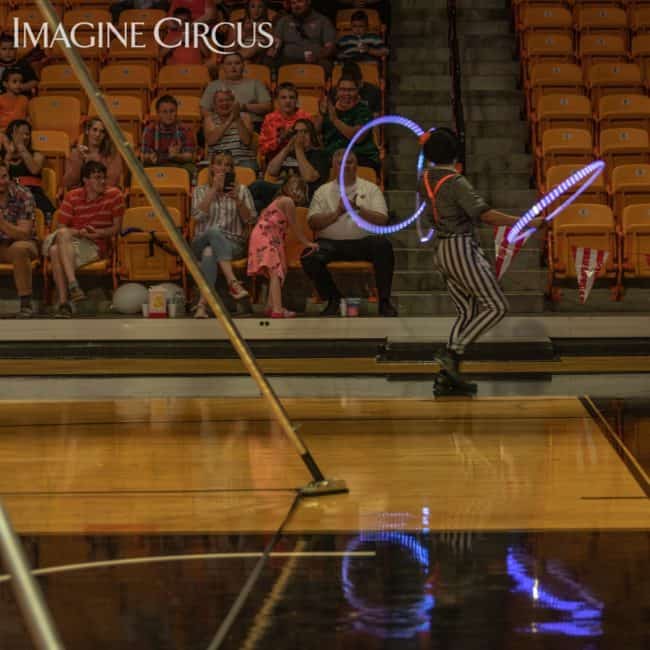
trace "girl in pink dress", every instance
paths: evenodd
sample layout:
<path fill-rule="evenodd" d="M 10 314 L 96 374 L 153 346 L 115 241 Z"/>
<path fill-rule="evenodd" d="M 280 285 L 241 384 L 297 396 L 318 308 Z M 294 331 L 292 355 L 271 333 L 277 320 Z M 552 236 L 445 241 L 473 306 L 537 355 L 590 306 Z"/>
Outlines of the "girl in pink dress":
<path fill-rule="evenodd" d="M 307 188 L 305 182 L 298 176 L 291 176 L 283 185 L 275 199 L 261 214 L 250 236 L 247 272 L 249 276 L 261 275 L 269 279 L 269 289 L 265 315 L 274 318 L 293 318 L 297 314 L 284 308 L 282 304 L 282 288 L 287 272 L 287 264 L 285 250 L 285 240 L 288 227 L 291 226 L 298 240 L 308 249 L 317 250 L 319 245 L 306 239 L 295 219 L 295 205 L 305 205 L 307 197 Z"/>

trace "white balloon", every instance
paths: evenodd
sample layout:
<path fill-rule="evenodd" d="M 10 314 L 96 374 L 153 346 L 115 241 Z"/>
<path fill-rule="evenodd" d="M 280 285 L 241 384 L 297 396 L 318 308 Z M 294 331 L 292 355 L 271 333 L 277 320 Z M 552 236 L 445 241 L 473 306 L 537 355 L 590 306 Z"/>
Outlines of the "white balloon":
<path fill-rule="evenodd" d="M 120 286 L 114 293 L 111 309 L 123 314 L 135 314 L 141 312 L 143 303 L 148 303 L 148 290 L 143 284 L 135 283 L 127 283 Z"/>

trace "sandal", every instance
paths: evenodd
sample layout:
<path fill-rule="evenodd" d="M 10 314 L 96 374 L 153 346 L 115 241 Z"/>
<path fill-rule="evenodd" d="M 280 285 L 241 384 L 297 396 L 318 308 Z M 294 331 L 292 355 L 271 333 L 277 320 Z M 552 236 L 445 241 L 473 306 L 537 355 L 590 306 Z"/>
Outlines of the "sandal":
<path fill-rule="evenodd" d="M 275 319 L 292 318 L 296 318 L 296 312 L 291 311 L 286 309 L 281 310 L 283 311 L 278 312 L 270 311 L 270 318 Z"/>
<path fill-rule="evenodd" d="M 235 300 L 239 300 L 249 296 L 248 292 L 243 286 L 239 280 L 235 280 L 230 283 L 229 288 L 229 293 Z"/>

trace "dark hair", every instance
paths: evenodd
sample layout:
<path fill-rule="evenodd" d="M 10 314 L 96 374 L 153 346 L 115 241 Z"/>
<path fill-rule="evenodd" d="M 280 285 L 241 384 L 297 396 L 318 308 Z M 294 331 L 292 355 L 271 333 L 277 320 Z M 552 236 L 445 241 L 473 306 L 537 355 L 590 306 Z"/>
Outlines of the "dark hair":
<path fill-rule="evenodd" d="M 158 112 L 160 107 L 163 103 L 167 103 L 172 104 L 178 109 L 178 102 L 175 97 L 169 94 L 167 94 L 160 97 L 156 100 L 155 107 Z"/>
<path fill-rule="evenodd" d="M 348 77 L 352 78 L 356 80 L 360 83 L 363 79 L 363 76 L 360 67 L 356 62 L 352 61 L 348 61 L 342 64 L 341 71 L 341 77 Z"/>
<path fill-rule="evenodd" d="M 304 118 L 300 118 L 294 122 L 292 129 L 296 130 L 295 129 L 296 125 L 300 123 L 305 125 L 308 130 L 310 135 L 311 145 L 314 148 L 319 148 L 321 145 L 319 136 L 315 126 L 311 120 Z"/>
<path fill-rule="evenodd" d="M 187 7 L 179 7 L 175 9 L 173 13 L 173 17 L 187 16 L 191 19 L 192 14 L 191 10 Z"/>
<path fill-rule="evenodd" d="M 337 89 L 338 87 L 342 82 L 346 81 L 354 83 L 358 90 L 360 87 L 361 79 L 358 79 L 350 75 L 344 74 L 339 78 L 336 85 Z"/>
<path fill-rule="evenodd" d="M 350 18 L 350 22 L 362 21 L 368 24 L 369 22 L 368 14 L 364 11 L 360 10 L 353 12 Z"/>
<path fill-rule="evenodd" d="M 101 173 L 106 174 L 107 170 L 106 166 L 102 162 L 91 160 L 84 163 L 81 168 L 81 179 L 82 181 L 87 178 L 90 178 L 93 174 L 97 173 Z"/>
<path fill-rule="evenodd" d="M 1 34 L 0 32 L 0 43 L 11 43 L 12 49 L 16 49 L 14 45 L 14 39 L 12 35 L 10 33 L 6 32 L 2 32 Z"/>
<path fill-rule="evenodd" d="M 233 52 L 228 52 L 223 55 L 222 60 L 222 64 L 229 57 L 235 56 L 239 58 L 242 63 L 244 60 L 243 55 L 238 51 L 231 51 Z"/>
<path fill-rule="evenodd" d="M 11 140 L 13 137 L 16 130 L 22 126 L 27 126 L 29 130 L 30 136 L 32 131 L 32 127 L 29 121 L 22 119 L 17 119 L 12 121 L 7 125 L 5 133 L 7 139 Z M 27 149 L 30 153 L 33 151 L 31 143 L 31 139 L 27 144 Z"/>
<path fill-rule="evenodd" d="M 426 159 L 436 164 L 448 164 L 452 163 L 458 158 L 459 152 L 459 141 L 457 135 L 450 129 L 445 127 L 441 127 L 433 131 L 424 145 L 423 150 Z"/>
<path fill-rule="evenodd" d="M 3 72 L 1 81 L 3 84 L 7 82 L 11 76 L 16 75 L 20 75 L 22 80 L 23 74 L 21 69 L 17 67 L 13 66 L 14 67 L 9 67 L 5 68 Z"/>
<path fill-rule="evenodd" d="M 282 90 L 289 90 L 294 93 L 297 100 L 299 94 L 296 85 L 291 82 L 283 82 L 277 86 L 276 91 L 276 96 L 277 98 Z"/>

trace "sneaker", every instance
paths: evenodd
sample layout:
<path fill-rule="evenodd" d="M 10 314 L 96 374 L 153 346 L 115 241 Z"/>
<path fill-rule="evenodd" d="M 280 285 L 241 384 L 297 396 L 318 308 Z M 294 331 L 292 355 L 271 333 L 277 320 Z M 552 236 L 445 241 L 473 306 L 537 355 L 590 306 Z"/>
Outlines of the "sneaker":
<path fill-rule="evenodd" d="M 195 307 L 193 318 L 198 319 L 205 319 L 209 318 L 209 314 L 205 305 L 201 303 Z"/>
<path fill-rule="evenodd" d="M 79 302 L 85 300 L 86 296 L 82 289 L 78 287 L 69 290 L 69 296 L 71 302 Z"/>
<path fill-rule="evenodd" d="M 291 311 L 284 308 L 281 312 L 276 312 L 270 311 L 270 318 L 275 319 L 292 318 L 296 318 L 296 312 Z"/>
<path fill-rule="evenodd" d="M 16 318 L 21 319 L 28 319 L 32 317 L 34 312 L 33 308 L 30 304 L 26 306 L 22 306 L 16 315 Z"/>
<path fill-rule="evenodd" d="M 231 282 L 229 286 L 229 293 L 235 300 L 239 300 L 245 298 L 249 296 L 249 294 L 240 281 L 236 280 Z"/>
<path fill-rule="evenodd" d="M 68 303 L 64 303 L 57 305 L 54 311 L 54 318 L 65 318 L 67 319 L 72 317 L 72 309 Z"/>
<path fill-rule="evenodd" d="M 340 311 L 340 299 L 330 299 L 327 304 L 325 308 L 321 311 L 320 315 L 326 317 L 331 316 L 335 316 L 339 315 Z"/>

